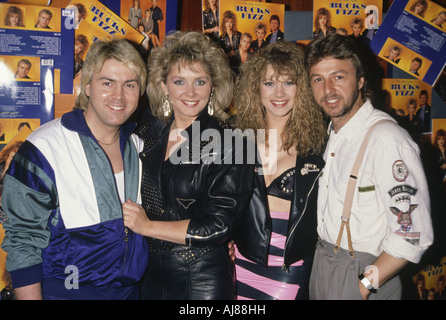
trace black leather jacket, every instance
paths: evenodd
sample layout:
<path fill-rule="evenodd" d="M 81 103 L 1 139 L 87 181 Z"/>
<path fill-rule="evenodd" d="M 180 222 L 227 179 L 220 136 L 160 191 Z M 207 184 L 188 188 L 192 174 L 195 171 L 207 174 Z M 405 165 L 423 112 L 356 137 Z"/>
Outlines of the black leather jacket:
<path fill-rule="evenodd" d="M 226 144 L 224 138 L 224 130 L 219 124 L 216 119 L 208 115 L 206 107 L 199 115 L 192 125 L 185 130 L 190 138 L 180 149 L 189 153 L 191 162 L 198 159 L 197 163 L 183 161 L 179 164 L 174 166 L 172 177 L 167 188 L 161 177 L 171 121 L 166 125 L 151 115 L 145 115 L 145 124 L 137 131 L 145 145 L 141 157 L 143 163 L 142 192 L 143 206 L 150 219 L 156 220 L 173 221 L 190 219 L 187 234 L 186 242 L 188 246 L 205 247 L 216 247 L 222 245 L 230 239 L 248 204 L 252 194 L 254 174 L 254 164 L 225 164 L 229 160 L 235 163 L 235 147 L 231 144 Z M 207 164 L 203 163 L 208 150 L 221 153 L 222 164 L 217 164 L 212 161 Z M 203 132 L 210 129 L 221 137 L 221 141 L 201 141 Z M 197 158 L 196 150 L 201 152 L 202 159 Z M 207 149 L 206 154 L 202 151 Z"/>
<path fill-rule="evenodd" d="M 297 157 L 293 197 L 291 203 L 290 216 L 288 224 L 288 230 L 284 253 L 284 267 L 288 267 L 295 262 L 308 257 L 313 257 L 314 252 L 317 240 L 317 201 L 318 179 L 322 172 L 323 167 L 325 163 L 321 155 L 311 155 L 306 157 Z M 236 233 L 235 240 L 238 250 L 243 256 L 252 261 L 262 265 L 267 265 L 272 225 L 270 213 L 268 204 L 266 188 L 263 175 L 256 173 L 253 195 L 248 208 Z M 257 172 L 261 172 L 261 166 L 259 163 Z"/>

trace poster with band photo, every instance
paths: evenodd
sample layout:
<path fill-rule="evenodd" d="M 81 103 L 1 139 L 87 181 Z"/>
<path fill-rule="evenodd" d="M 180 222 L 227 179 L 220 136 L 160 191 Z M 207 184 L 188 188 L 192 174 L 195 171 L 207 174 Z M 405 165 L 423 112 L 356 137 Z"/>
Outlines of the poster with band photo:
<path fill-rule="evenodd" d="M 356 1 L 342 0 L 335 1 L 329 0 L 313 0 L 313 38 L 319 38 L 335 32 L 345 35 L 363 39 L 365 41 L 370 42 L 374 37 L 382 22 L 382 0 L 360 0 Z"/>

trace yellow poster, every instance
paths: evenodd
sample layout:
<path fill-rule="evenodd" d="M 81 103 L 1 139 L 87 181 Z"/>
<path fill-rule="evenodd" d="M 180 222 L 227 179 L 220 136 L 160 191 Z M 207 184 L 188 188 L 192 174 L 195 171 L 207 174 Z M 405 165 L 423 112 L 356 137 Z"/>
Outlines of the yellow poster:
<path fill-rule="evenodd" d="M 415 110 L 412 110 L 416 113 L 420 107 L 419 98 L 420 94 L 425 91 L 427 94 L 427 103 L 431 106 L 431 97 L 432 87 L 420 80 L 414 79 L 387 79 L 383 79 L 382 88 L 384 92 L 388 95 L 386 101 L 386 106 L 389 110 L 394 109 L 397 114 L 401 116 L 407 116 L 409 113 L 408 105 L 414 101 L 415 105 Z"/>
<path fill-rule="evenodd" d="M 371 39 L 378 29 L 382 21 L 382 0 L 358 0 L 354 1 L 348 0 L 313 0 L 313 36 L 314 38 L 327 33 L 337 32 L 346 35 L 367 36 Z"/>
<path fill-rule="evenodd" d="M 2 1 L 3 3 L 12 4 L 22 4 L 27 5 L 44 6 L 48 6 L 50 5 L 52 1 L 50 0 L 8 0 L 6 1 Z"/>
<path fill-rule="evenodd" d="M 446 300 L 446 257 L 443 257 L 438 265 L 429 265 L 427 266 L 417 274 L 413 278 L 414 283 L 416 288 L 417 299 L 422 300 Z"/>
<path fill-rule="evenodd" d="M 277 24 L 279 35 L 284 41 L 284 27 L 285 23 L 284 19 L 285 15 L 285 6 L 281 4 L 276 4 L 253 1 L 227 0 L 229 1 L 220 1 L 219 15 L 220 19 L 220 34 L 224 33 L 225 23 L 225 17 L 232 16 L 236 17 L 234 24 L 236 30 L 242 33 L 246 32 L 252 35 L 254 40 L 256 37 L 255 28 L 259 23 L 263 23 L 266 27 L 266 33 L 265 37 L 268 37 L 271 33 L 273 27 L 270 21 L 272 17 L 279 19 L 274 19 Z"/>
<path fill-rule="evenodd" d="M 69 5 L 78 7 L 78 22 L 82 22 L 84 20 L 96 31 L 100 34 L 106 34 L 110 39 L 116 37 L 125 38 L 138 44 L 141 44 L 145 37 L 141 34 L 123 19 L 99 1 L 95 0 L 73 0 Z"/>

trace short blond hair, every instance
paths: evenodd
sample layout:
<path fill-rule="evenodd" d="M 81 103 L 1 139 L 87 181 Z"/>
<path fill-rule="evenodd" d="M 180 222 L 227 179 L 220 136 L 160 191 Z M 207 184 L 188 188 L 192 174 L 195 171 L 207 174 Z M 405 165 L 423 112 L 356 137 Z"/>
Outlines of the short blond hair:
<path fill-rule="evenodd" d="M 124 39 L 113 39 L 109 41 L 97 41 L 92 44 L 87 54 L 82 68 L 81 81 L 81 90 L 76 100 L 74 107 L 80 109 L 87 110 L 89 98 L 86 93 L 86 87 L 91 81 L 94 74 L 100 71 L 105 62 L 110 59 L 114 59 L 124 64 L 138 76 L 141 96 L 144 93 L 146 84 L 147 74 L 147 67 L 138 51 L 133 46 L 130 42 Z"/>

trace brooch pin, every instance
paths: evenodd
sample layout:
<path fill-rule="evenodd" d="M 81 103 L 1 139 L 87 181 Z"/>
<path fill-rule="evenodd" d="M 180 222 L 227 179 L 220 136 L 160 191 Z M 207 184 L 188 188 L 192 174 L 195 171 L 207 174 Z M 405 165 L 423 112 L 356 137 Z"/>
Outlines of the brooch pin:
<path fill-rule="evenodd" d="M 319 172 L 320 170 L 321 169 L 317 168 L 317 165 L 308 163 L 306 164 L 304 164 L 304 166 L 301 170 L 301 175 L 305 175 L 311 172 Z"/>

